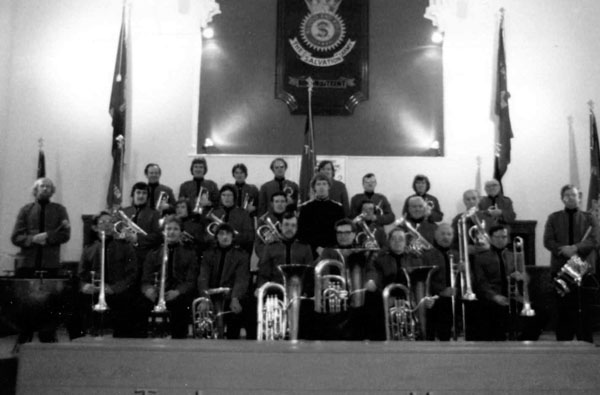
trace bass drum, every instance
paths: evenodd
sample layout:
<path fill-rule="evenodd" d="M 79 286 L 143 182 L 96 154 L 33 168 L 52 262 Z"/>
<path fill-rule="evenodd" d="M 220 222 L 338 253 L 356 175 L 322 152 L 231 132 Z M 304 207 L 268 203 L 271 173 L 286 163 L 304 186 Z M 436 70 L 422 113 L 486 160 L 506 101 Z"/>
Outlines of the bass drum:
<path fill-rule="evenodd" d="M 74 292 L 76 292 L 76 280 L 72 278 L 28 278 L 0 277 L 0 335 L 4 336 L 19 333 L 33 332 L 43 330 L 51 330 L 66 322 L 72 317 L 74 301 Z"/>

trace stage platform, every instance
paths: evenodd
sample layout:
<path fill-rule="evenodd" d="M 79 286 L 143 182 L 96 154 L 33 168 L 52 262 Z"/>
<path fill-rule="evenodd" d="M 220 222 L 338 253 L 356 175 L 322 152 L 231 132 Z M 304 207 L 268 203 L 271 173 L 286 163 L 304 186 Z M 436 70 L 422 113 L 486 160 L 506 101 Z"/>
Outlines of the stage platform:
<path fill-rule="evenodd" d="M 107 338 L 84 338 L 68 343 L 46 344 L 34 343 L 24 344 L 19 354 L 17 385 L 17 394 L 228 394 L 245 393 L 290 394 L 303 393 L 320 394 L 349 393 L 414 394 L 555 393 L 600 394 L 600 348 L 588 343 L 572 342 L 558 343 L 553 341 L 484 343 L 480 342 L 276 342 L 183 340 L 155 339 L 125 340 Z"/>

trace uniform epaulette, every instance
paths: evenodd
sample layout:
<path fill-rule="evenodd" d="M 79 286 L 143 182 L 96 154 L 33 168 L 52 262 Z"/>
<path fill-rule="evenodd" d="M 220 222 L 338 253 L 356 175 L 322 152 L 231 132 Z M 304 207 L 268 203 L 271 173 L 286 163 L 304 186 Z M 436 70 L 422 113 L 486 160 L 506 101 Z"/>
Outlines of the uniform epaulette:
<path fill-rule="evenodd" d="M 307 201 L 306 201 L 299 204 L 298 207 L 298 208 L 308 204 L 309 203 L 313 201 L 312 199 Z"/>
<path fill-rule="evenodd" d="M 330 201 L 338 205 L 338 206 L 342 206 L 343 205 L 339 202 L 332 199 L 329 199 Z"/>

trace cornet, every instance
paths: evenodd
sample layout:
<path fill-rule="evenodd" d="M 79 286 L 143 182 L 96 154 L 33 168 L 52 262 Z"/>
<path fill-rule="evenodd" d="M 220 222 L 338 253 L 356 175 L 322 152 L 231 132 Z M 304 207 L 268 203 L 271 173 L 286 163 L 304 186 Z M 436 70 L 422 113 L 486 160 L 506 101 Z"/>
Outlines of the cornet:
<path fill-rule="evenodd" d="M 274 242 L 279 241 L 284 239 L 284 237 L 281 233 L 278 228 L 279 222 L 273 223 L 270 217 L 266 217 L 265 224 L 257 228 L 256 232 L 257 236 L 264 244 L 268 244 Z"/>
<path fill-rule="evenodd" d="M 209 219 L 212 221 L 206 228 L 207 233 L 213 237 L 217 236 L 216 235 L 216 229 L 221 225 L 225 223 L 222 219 L 218 217 L 211 211 L 208 215 Z M 240 233 L 236 230 L 234 230 L 234 234 L 237 235 Z"/>
<path fill-rule="evenodd" d="M 418 231 L 404 216 L 394 222 L 393 225 L 399 227 L 404 227 L 411 237 L 408 243 L 407 241 L 407 252 L 412 253 L 419 255 L 423 253 L 424 250 L 430 250 L 432 246 Z"/>
<path fill-rule="evenodd" d="M 119 220 L 114 224 L 113 228 L 115 233 L 119 239 L 125 239 L 128 233 L 142 234 L 142 235 L 147 236 L 148 234 L 127 216 L 122 210 L 117 210 L 116 215 Z"/>
<path fill-rule="evenodd" d="M 161 190 L 158 198 L 156 202 L 155 209 L 156 211 L 160 211 L 160 208 L 164 200 L 167 204 L 169 198 L 166 192 Z"/>
<path fill-rule="evenodd" d="M 253 199 L 246 193 L 243 200 L 242 207 L 245 210 L 247 210 L 248 206 L 254 204 L 254 199 Z"/>
<path fill-rule="evenodd" d="M 203 208 L 204 208 L 201 203 L 203 202 L 203 198 L 206 199 L 206 195 L 208 194 L 208 190 L 201 186 L 194 206 L 193 213 L 200 214 L 204 213 L 203 212 Z"/>
<path fill-rule="evenodd" d="M 286 185 L 283 189 L 283 191 L 288 199 L 292 199 L 293 197 L 294 192 L 292 187 L 290 185 Z"/>

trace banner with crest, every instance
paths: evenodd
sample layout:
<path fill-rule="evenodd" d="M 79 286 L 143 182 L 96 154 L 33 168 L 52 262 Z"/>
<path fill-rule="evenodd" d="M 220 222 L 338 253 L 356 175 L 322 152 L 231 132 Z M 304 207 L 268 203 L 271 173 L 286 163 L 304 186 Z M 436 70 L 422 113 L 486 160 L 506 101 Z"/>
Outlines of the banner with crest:
<path fill-rule="evenodd" d="M 315 80 L 312 101 L 313 115 L 350 115 L 358 103 L 368 99 L 368 0 L 278 0 L 277 61 L 276 92 L 278 98 L 286 103 L 293 114 L 307 114 L 307 78 Z"/>

